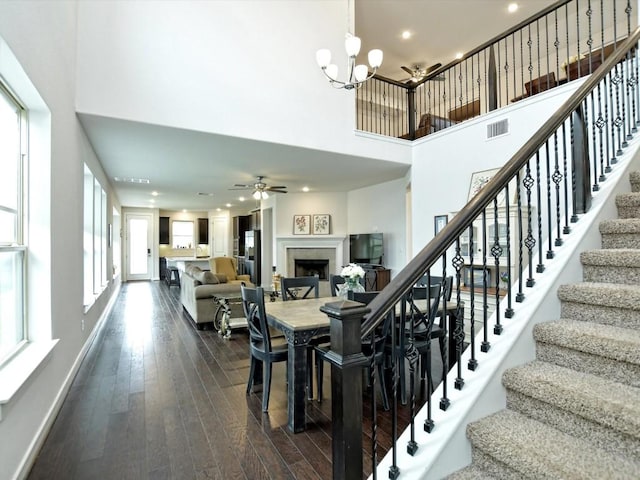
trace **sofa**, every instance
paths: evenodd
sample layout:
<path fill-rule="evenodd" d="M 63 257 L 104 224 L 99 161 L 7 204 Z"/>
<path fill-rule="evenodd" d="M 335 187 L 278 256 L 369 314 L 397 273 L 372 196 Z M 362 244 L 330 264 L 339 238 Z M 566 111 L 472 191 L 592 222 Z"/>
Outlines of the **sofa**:
<path fill-rule="evenodd" d="M 198 329 L 202 329 L 204 325 L 213 322 L 219 305 L 214 300 L 216 294 L 236 293 L 240 296 L 242 281 L 229 282 L 224 274 L 216 274 L 193 265 L 188 265 L 182 273 L 180 296 L 183 307 L 188 313 Z M 244 317 L 240 302 L 231 304 L 232 317 Z M 249 286 L 254 286 L 248 282 L 244 282 Z"/>

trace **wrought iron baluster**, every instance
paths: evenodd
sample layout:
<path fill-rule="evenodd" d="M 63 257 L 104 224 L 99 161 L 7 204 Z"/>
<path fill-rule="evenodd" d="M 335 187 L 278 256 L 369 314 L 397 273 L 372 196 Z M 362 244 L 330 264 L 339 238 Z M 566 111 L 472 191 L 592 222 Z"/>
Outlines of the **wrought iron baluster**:
<path fill-rule="evenodd" d="M 516 295 L 515 301 L 519 303 L 523 302 L 525 298 L 525 295 L 523 291 L 523 259 L 524 233 L 522 221 L 522 202 L 521 187 L 520 170 L 516 174 L 516 185 L 517 207 L 517 217 L 518 239 L 518 264 L 517 268 L 518 276 L 518 291 Z"/>
<path fill-rule="evenodd" d="M 539 262 L 536 268 L 536 273 L 541 273 L 544 271 L 545 267 L 543 263 L 543 240 L 542 215 L 541 208 L 538 208 L 536 213 L 537 215 L 537 232 L 538 256 Z M 542 205 L 541 180 L 540 151 L 536 151 L 536 183 L 537 203 L 538 207 Z"/>
<path fill-rule="evenodd" d="M 444 335 L 447 341 L 443 342 L 443 351 L 441 356 L 444 360 L 443 371 L 448 373 L 449 369 L 449 345 L 448 338 L 453 332 L 448 332 L 448 322 L 443 322 L 445 332 Z M 448 398 L 448 382 L 447 380 L 448 376 L 446 373 L 443 375 L 442 386 L 443 395 L 440 401 L 440 409 L 445 410 L 449 407 L 450 401 Z M 447 257 L 445 252 L 442 257 L 442 278 L 444 282 L 447 275 Z M 443 313 L 446 312 L 446 303 L 443 303 Z M 458 291 L 459 289 L 459 283 L 458 285 Z M 453 288 L 452 284 L 451 288 Z"/>
<path fill-rule="evenodd" d="M 535 248 L 536 242 L 533 234 L 532 206 L 531 201 L 532 189 L 535 182 L 534 181 L 531 175 L 530 160 L 528 160 L 526 166 L 526 172 L 523 184 L 527 191 L 526 195 L 528 212 L 527 219 L 527 237 L 525 241 L 525 245 L 528 250 L 528 278 L 526 284 L 527 287 L 532 287 L 535 285 L 535 281 L 533 277 L 533 249 Z"/>
<path fill-rule="evenodd" d="M 478 363 L 475 356 L 475 289 L 473 286 L 470 290 L 470 311 L 469 309 L 470 317 L 470 358 L 468 362 L 468 369 L 474 371 L 477 367 Z M 474 266 L 474 250 L 473 246 L 474 242 L 474 232 L 473 225 L 469 227 L 469 260 L 471 272 L 473 272 Z M 446 302 L 444 305 L 443 313 L 446 312 Z M 443 280 L 445 277 L 446 272 L 443 272 Z M 448 322 L 444 322 L 445 326 Z"/>
<path fill-rule="evenodd" d="M 512 278 L 511 269 L 511 233 L 510 210 L 510 199 L 509 184 L 507 184 L 504 189 L 505 201 L 505 212 L 506 234 L 506 264 L 508 281 L 507 282 L 507 307 L 505 311 L 505 318 L 512 318 L 514 314 L 514 311 L 512 307 L 512 295 L 511 282 Z"/>
<path fill-rule="evenodd" d="M 565 212 L 564 213 L 565 220 L 565 224 L 563 228 L 563 234 L 569 234 L 571 231 L 569 224 L 569 213 L 568 208 L 569 202 L 568 191 L 569 187 L 568 170 L 567 146 L 566 129 L 566 120 L 562 125 L 562 134 L 563 156 L 564 199 Z"/>
<path fill-rule="evenodd" d="M 399 376 L 398 361 L 405 361 L 396 347 L 398 344 L 397 327 L 392 322 L 391 335 L 391 342 L 394 352 L 391 356 L 392 360 L 392 406 L 391 404 L 392 413 L 391 417 L 392 423 L 391 431 L 392 435 L 392 464 L 389 468 L 388 477 L 394 480 L 398 478 L 400 471 L 397 462 L 397 450 L 398 428 L 398 392 Z M 405 320 L 401 317 L 400 322 Z"/>
<path fill-rule="evenodd" d="M 493 221 L 494 225 L 494 232 L 493 245 L 491 249 L 491 253 L 494 258 L 495 274 L 494 293 L 496 322 L 493 329 L 495 335 L 500 335 L 503 330 L 500 319 L 500 312 L 499 305 L 500 301 L 499 294 L 499 280 L 500 282 L 499 273 L 500 259 L 503 250 L 499 242 L 499 223 L 498 202 L 497 197 L 493 199 L 494 217 Z"/>
<path fill-rule="evenodd" d="M 531 37 L 531 25 L 529 24 L 527 28 L 528 28 L 528 39 L 527 43 L 528 47 L 529 65 L 528 64 L 529 78 L 529 82 L 533 82 L 533 73 L 532 52 L 532 45 L 533 43 Z M 528 92 L 528 95 L 531 95 L 531 92 Z"/>
<path fill-rule="evenodd" d="M 372 467 L 372 479 L 377 480 L 377 467 L 378 461 L 377 448 L 378 444 L 377 437 L 377 429 L 378 431 L 377 419 L 376 384 L 376 380 L 375 353 L 371 357 L 371 361 L 369 366 L 370 372 L 371 397 L 372 409 L 372 451 L 371 455 Z"/>
<path fill-rule="evenodd" d="M 547 258 L 554 258 L 553 247 L 553 233 L 551 219 L 551 165 L 549 157 L 549 140 L 547 140 L 544 145 L 545 151 L 545 159 L 547 166 L 546 170 L 547 184 L 547 236 L 548 240 L 549 250 L 547 250 Z"/>
<path fill-rule="evenodd" d="M 410 402 L 410 413 L 411 417 L 410 428 L 410 439 L 407 445 L 407 453 L 413 456 L 418 449 L 418 445 L 415 439 L 415 376 L 416 366 L 419 356 L 417 349 L 415 347 L 414 313 L 412 308 L 410 323 L 410 338 L 408 346 L 404 354 L 409 363 L 409 380 Z M 427 397 L 430 398 L 431 394 L 430 390 L 431 386 L 431 382 L 429 380 L 427 388 Z M 408 295 L 411 300 L 409 301 L 413 302 L 413 295 L 411 290 Z M 406 302 L 403 302 L 404 308 L 406 308 Z M 405 339 L 399 339 L 401 343 Z M 406 329 L 406 321 L 404 324 Z"/>
<path fill-rule="evenodd" d="M 457 377 L 454 384 L 454 388 L 461 389 L 464 383 L 461 373 L 461 363 L 460 359 L 461 353 L 461 349 L 458 326 L 460 315 L 461 293 L 461 272 L 464 265 L 464 260 L 461 254 L 460 240 L 459 236 L 456 240 L 456 253 L 452 261 L 452 265 L 456 271 L 456 286 L 457 294 L 456 292 L 457 318 L 456 327 L 453 333 L 453 337 L 456 344 L 456 355 L 458 376 Z M 441 401 L 441 408 L 443 406 Z"/>
<path fill-rule="evenodd" d="M 483 298 L 482 302 L 483 310 L 483 341 L 481 345 L 481 352 L 489 352 L 491 344 L 488 340 L 488 287 L 486 280 L 486 276 L 488 269 L 486 251 L 487 253 L 487 234 L 486 209 L 483 209 L 482 214 L 482 249 L 481 247 L 482 254 L 483 290 L 482 294 Z"/>
<path fill-rule="evenodd" d="M 592 46 L 593 42 L 592 33 L 592 15 L 593 11 L 591 7 L 591 0 L 588 0 L 587 5 L 587 9 L 586 14 L 588 22 L 588 32 L 587 43 L 589 54 L 589 74 L 593 72 L 593 57 Z"/>
<path fill-rule="evenodd" d="M 552 179 L 555 185 L 556 220 L 556 230 L 557 236 L 554 245 L 556 246 L 560 246 L 564 243 L 561 237 L 561 207 L 560 184 L 563 180 L 563 176 L 560 172 L 559 163 L 558 140 L 558 134 L 557 130 L 554 134 L 554 170 L 552 175 Z"/>

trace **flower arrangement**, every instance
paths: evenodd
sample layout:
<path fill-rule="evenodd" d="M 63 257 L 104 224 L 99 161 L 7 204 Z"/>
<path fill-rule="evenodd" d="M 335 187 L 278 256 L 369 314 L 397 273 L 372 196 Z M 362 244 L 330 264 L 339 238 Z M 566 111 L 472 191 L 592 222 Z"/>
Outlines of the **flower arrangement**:
<path fill-rule="evenodd" d="M 340 275 L 346 279 L 347 281 L 351 280 L 357 282 L 358 282 L 360 278 L 364 277 L 365 275 L 363 268 L 356 264 L 351 263 L 343 268 Z"/>
<path fill-rule="evenodd" d="M 501 271 L 499 275 L 501 281 L 505 283 L 506 285 L 509 281 L 509 275 L 507 271 Z"/>
<path fill-rule="evenodd" d="M 355 291 L 357 292 L 364 291 L 364 287 L 360 284 L 360 279 L 365 277 L 365 272 L 362 267 L 354 263 L 350 263 L 342 269 L 340 275 L 345 279 L 345 283 L 339 286 L 339 291 L 338 295 L 346 299 L 349 290 Z"/>

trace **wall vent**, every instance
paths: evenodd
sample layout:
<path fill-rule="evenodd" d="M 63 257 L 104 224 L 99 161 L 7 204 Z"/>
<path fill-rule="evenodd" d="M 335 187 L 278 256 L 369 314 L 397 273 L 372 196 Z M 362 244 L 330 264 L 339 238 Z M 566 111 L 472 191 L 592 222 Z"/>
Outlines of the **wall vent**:
<path fill-rule="evenodd" d="M 487 139 L 491 139 L 509 133 L 509 126 L 508 119 L 504 119 L 487 125 Z"/>

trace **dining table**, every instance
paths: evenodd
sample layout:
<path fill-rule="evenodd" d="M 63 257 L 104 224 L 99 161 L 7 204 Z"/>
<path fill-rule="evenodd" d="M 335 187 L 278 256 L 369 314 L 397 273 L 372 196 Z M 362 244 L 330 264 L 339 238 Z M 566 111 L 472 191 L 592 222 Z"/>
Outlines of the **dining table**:
<path fill-rule="evenodd" d="M 266 304 L 267 322 L 272 326 L 283 332 L 288 344 L 288 428 L 296 434 L 305 430 L 306 385 L 307 377 L 307 350 L 310 341 L 313 337 L 329 334 L 330 320 L 326 314 L 320 311 L 320 307 L 328 303 L 337 302 L 343 300 L 336 297 L 321 297 L 287 301 L 270 302 Z"/>
<path fill-rule="evenodd" d="M 330 326 L 330 319 L 326 314 L 320 311 L 320 307 L 330 303 L 341 302 L 342 298 L 334 297 L 321 297 L 288 301 L 282 301 L 270 302 L 265 305 L 268 324 L 283 332 L 288 345 L 288 369 L 287 388 L 288 410 L 288 427 L 291 432 L 298 433 L 304 431 L 306 426 L 306 408 L 307 350 L 311 339 L 317 336 L 329 334 Z M 449 356 L 450 361 L 449 368 L 455 361 L 455 349 L 456 341 L 453 334 L 459 312 L 464 319 L 463 310 L 458 310 L 455 302 L 447 302 L 445 313 L 448 318 Z"/>

